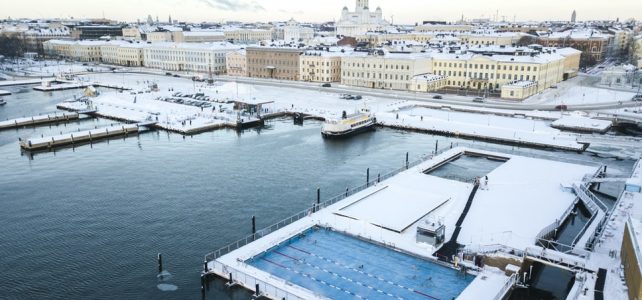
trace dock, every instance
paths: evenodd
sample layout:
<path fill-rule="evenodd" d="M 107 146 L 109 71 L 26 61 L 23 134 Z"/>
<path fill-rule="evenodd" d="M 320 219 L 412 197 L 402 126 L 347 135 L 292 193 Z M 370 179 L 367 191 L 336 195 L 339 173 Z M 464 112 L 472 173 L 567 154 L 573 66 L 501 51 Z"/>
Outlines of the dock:
<path fill-rule="evenodd" d="M 0 96 L 7 96 L 13 94 L 9 91 L 3 90 L 0 90 Z"/>
<path fill-rule="evenodd" d="M 56 113 L 36 116 L 19 118 L 4 121 L 0 121 L 0 130 L 14 129 L 23 127 L 32 126 L 36 126 L 49 124 L 53 124 L 62 122 L 66 122 L 80 119 L 82 114 L 90 114 L 96 111 L 80 111 L 78 112 L 57 114 L 59 113 Z"/>
<path fill-rule="evenodd" d="M 26 140 L 19 140 L 21 149 L 30 151 L 48 149 L 64 146 L 86 143 L 91 143 L 98 140 L 119 136 L 124 136 L 146 130 L 155 124 L 157 122 L 144 122 L 146 123 L 127 124 L 70 133 L 67 133 L 50 137 L 34 138 Z"/>
<path fill-rule="evenodd" d="M 83 82 L 61 81 L 54 81 L 55 84 L 47 85 L 41 85 L 33 87 L 34 90 L 39 91 L 45 92 L 65 90 L 72 89 L 76 89 L 85 88 L 90 86 L 107 88 L 123 90 L 131 90 L 123 86 L 104 84 L 93 82 Z"/>

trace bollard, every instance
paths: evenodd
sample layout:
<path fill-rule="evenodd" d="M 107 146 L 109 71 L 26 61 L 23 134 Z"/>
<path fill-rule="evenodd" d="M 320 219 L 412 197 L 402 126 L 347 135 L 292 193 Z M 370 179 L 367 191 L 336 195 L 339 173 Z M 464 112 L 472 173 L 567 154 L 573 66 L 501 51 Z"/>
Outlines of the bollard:
<path fill-rule="evenodd" d="M 254 216 L 252 216 L 252 234 L 256 234 L 256 217 Z"/>
<path fill-rule="evenodd" d="M 204 260 L 204 273 L 207 273 L 208 271 L 208 266 L 207 268 L 208 261 L 206 260 Z"/>
<path fill-rule="evenodd" d="M 162 254 L 160 253 L 157 254 L 158 269 L 158 273 L 161 273 L 163 269 L 162 260 Z"/>
<path fill-rule="evenodd" d="M 348 197 L 349 192 L 349 188 L 348 187 L 346 188 L 345 197 Z"/>
<path fill-rule="evenodd" d="M 369 168 L 367 168 L 367 172 L 366 185 L 368 188 L 369 184 Z"/>
<path fill-rule="evenodd" d="M 406 169 L 410 168 L 409 167 L 409 152 L 406 152 L 406 161 L 405 159 L 406 165 Z"/>
<path fill-rule="evenodd" d="M 255 284 L 255 295 L 257 296 L 261 295 L 260 294 L 259 284 L 257 284 L 259 283 Z"/>
<path fill-rule="evenodd" d="M 438 150 L 438 140 L 436 140 L 435 149 L 435 154 L 437 154 Z"/>
<path fill-rule="evenodd" d="M 378 173 L 377 178 L 377 183 L 380 183 L 380 173 Z"/>
<path fill-rule="evenodd" d="M 228 283 L 231 284 L 233 283 L 233 277 L 232 273 L 229 273 L 229 279 Z"/>
<path fill-rule="evenodd" d="M 454 148 L 453 147 L 453 142 L 451 142 L 450 145 L 450 149 Z"/>
<path fill-rule="evenodd" d="M 320 204 L 320 188 L 317 188 L 317 204 Z"/>

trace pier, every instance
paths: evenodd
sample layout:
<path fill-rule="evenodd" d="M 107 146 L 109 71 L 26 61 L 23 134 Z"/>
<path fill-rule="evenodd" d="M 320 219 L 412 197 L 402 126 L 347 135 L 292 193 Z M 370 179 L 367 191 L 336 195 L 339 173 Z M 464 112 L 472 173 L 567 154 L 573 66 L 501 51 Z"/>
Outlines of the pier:
<path fill-rule="evenodd" d="M 36 126 L 49 124 L 53 124 L 63 122 L 67 122 L 72 120 L 76 120 L 80 119 L 82 114 L 90 114 L 96 111 L 89 110 L 84 111 L 80 111 L 71 113 L 64 113 L 60 114 L 56 113 L 51 114 L 28 117 L 18 118 L 4 121 L 0 121 L 0 130 L 13 129 L 30 126 Z"/>
<path fill-rule="evenodd" d="M 138 133 L 154 125 L 156 122 L 145 122 L 147 123 L 127 124 L 77 132 L 63 134 L 49 137 L 35 138 L 24 140 L 20 140 L 20 148 L 31 151 L 36 150 L 50 149 L 63 146 L 92 142 L 97 140 L 136 133 Z"/>
<path fill-rule="evenodd" d="M 0 96 L 7 96 L 13 94 L 9 91 L 3 90 L 0 90 Z"/>

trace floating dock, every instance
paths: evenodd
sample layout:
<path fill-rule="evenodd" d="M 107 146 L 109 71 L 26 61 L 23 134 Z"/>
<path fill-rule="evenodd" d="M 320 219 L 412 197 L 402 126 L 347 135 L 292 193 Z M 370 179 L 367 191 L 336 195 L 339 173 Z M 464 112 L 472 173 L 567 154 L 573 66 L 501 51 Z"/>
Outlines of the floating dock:
<path fill-rule="evenodd" d="M 66 113 L 58 114 L 58 113 L 43 115 L 13 119 L 4 121 L 0 121 L 0 130 L 13 129 L 30 126 L 37 126 L 41 125 L 58 123 L 63 122 L 67 122 L 72 120 L 76 120 L 80 119 L 80 114 L 90 114 L 96 111 L 78 111 L 80 112 Z"/>
<path fill-rule="evenodd" d="M 3 90 L 0 90 L 0 96 L 7 96 L 13 94 L 9 91 Z"/>
<path fill-rule="evenodd" d="M 125 90 L 131 90 L 123 86 L 110 85 L 92 82 L 72 82 L 56 81 L 55 84 L 47 85 L 42 85 L 33 87 L 34 90 L 45 92 L 54 91 L 73 89 L 85 88 L 90 86 L 116 89 Z"/>
<path fill-rule="evenodd" d="M 50 149 L 63 146 L 86 143 L 90 143 L 97 140 L 136 133 L 147 129 L 155 124 L 155 122 L 145 122 L 147 123 L 127 124 L 77 132 L 69 133 L 48 137 L 28 139 L 29 140 L 20 140 L 20 148 L 31 151 L 36 150 Z"/>

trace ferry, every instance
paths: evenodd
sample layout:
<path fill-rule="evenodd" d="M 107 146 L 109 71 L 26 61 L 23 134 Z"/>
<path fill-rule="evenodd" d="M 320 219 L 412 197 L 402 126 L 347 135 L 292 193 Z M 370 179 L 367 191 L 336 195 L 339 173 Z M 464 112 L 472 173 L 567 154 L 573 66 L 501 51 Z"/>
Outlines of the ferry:
<path fill-rule="evenodd" d="M 344 110 L 341 119 L 329 119 L 325 121 L 321 133 L 324 138 L 339 138 L 348 136 L 373 129 L 376 123 L 376 119 L 373 113 L 372 114 L 368 108 L 363 108 L 356 113 L 348 116 Z"/>

